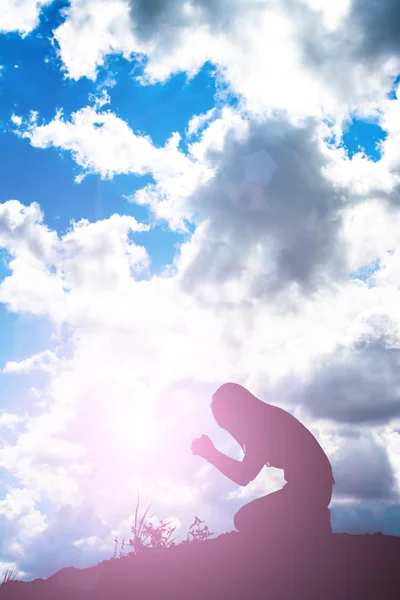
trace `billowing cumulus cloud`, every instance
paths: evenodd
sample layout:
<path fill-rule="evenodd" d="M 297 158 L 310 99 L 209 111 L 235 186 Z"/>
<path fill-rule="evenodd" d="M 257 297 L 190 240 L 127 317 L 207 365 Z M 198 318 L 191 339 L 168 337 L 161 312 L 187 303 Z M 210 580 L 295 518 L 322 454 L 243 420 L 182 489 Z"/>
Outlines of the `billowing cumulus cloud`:
<path fill-rule="evenodd" d="M 135 134 L 124 121 L 110 111 L 98 111 L 95 106 L 89 106 L 73 113 L 69 121 L 64 118 L 62 113 L 58 113 L 53 120 L 46 124 L 38 125 L 35 119 L 28 122 L 23 129 L 16 132 L 24 138 L 28 138 L 33 147 L 46 148 L 53 146 L 71 152 L 77 164 L 83 168 L 83 172 L 77 179 L 81 182 L 86 172 L 97 173 L 105 178 L 120 174 L 132 173 L 141 175 L 152 172 L 159 178 L 177 170 L 190 162 L 178 151 L 179 136 L 173 134 L 166 144 L 164 148 L 155 148 L 149 136 Z"/>
<path fill-rule="evenodd" d="M 113 215 L 109 220 L 93 223 L 83 220 L 72 224 L 71 229 L 65 233 L 61 242 L 55 231 L 50 231 L 43 223 L 43 214 L 36 203 L 26 208 L 17 201 L 10 201 L 0 205 L 0 244 L 8 251 L 10 258 L 8 265 L 13 275 L 5 278 L 0 285 L 0 300 L 8 305 L 13 311 L 26 311 L 45 315 L 56 320 L 63 319 L 66 293 L 71 287 L 83 285 L 89 288 L 116 286 L 124 275 L 141 272 L 148 264 L 148 255 L 144 248 L 129 241 L 129 232 L 146 231 L 149 227 L 139 223 L 132 217 L 125 215 Z M 85 255 L 85 265 L 83 273 L 82 260 Z M 115 260 L 110 260 L 109 255 L 110 251 Z"/>
<path fill-rule="evenodd" d="M 377 2 L 374 0 L 353 0 L 351 10 L 348 17 L 349 27 L 352 27 L 356 37 L 359 41 L 359 53 L 361 58 L 368 60 L 373 60 L 381 56 L 400 56 L 400 43 L 398 33 L 400 22 L 400 13 L 398 3 L 394 0 L 384 0 Z"/>
<path fill-rule="evenodd" d="M 331 161 L 318 124 L 313 118 L 295 126 L 283 117 L 265 120 L 247 119 L 230 110 L 225 110 L 205 128 L 199 140 L 190 144 L 188 156 L 178 148 L 179 140 L 172 137 L 163 148 L 155 148 L 149 138 L 137 135 L 113 114 L 88 107 L 76 113 L 67 121 L 58 116 L 48 124 L 27 123 L 18 134 L 28 138 L 33 146 L 43 148 L 52 146 L 71 151 L 77 163 L 87 171 L 111 178 L 120 173 L 152 173 L 156 183 L 141 189 L 132 197 L 132 201 L 149 206 L 157 217 L 166 219 L 171 227 L 182 228 L 184 220 L 202 222 L 202 228 L 206 230 L 206 240 L 202 243 L 200 227 L 179 262 L 182 285 L 188 291 L 194 291 L 194 287 L 234 280 L 243 272 L 250 272 L 252 262 L 258 264 L 249 284 L 251 297 L 272 296 L 292 283 L 303 291 L 311 291 L 333 278 L 338 281 L 348 274 L 347 247 L 341 236 L 344 200 L 325 173 Z"/>
<path fill-rule="evenodd" d="M 393 346 L 382 337 L 382 339 L 361 341 L 352 348 L 339 350 L 336 355 L 324 360 L 317 366 L 311 381 L 306 383 L 300 393 L 302 403 L 306 404 L 317 418 L 329 418 L 342 423 L 383 423 L 400 415 L 399 372 L 400 357 L 398 347 Z"/>
<path fill-rule="evenodd" d="M 152 36 L 156 31 L 165 36 L 171 35 L 171 41 L 174 31 L 197 24 L 204 23 L 215 33 L 229 29 L 233 24 L 241 5 L 240 0 L 226 0 L 216 3 L 211 0 L 194 0 L 185 3 L 180 0 L 176 0 L 166 3 L 161 0 L 128 0 L 130 7 L 133 28 L 139 37 Z M 241 9 L 247 14 L 257 10 L 261 10 L 271 2 L 267 1 L 251 0 Z"/>
<path fill-rule="evenodd" d="M 392 466 L 389 462 L 387 452 L 383 444 L 375 441 L 371 435 L 358 431 L 346 436 L 341 439 L 340 449 L 336 454 L 333 461 L 334 476 L 337 483 L 335 487 L 335 494 L 355 499 L 382 499 L 386 500 L 395 499 L 395 480 Z"/>
<path fill-rule="evenodd" d="M 35 29 L 39 22 L 40 13 L 42 8 L 51 4 L 53 0 L 17 0 L 2 0 L 2 5 L 0 9 L 0 33 L 17 32 L 25 36 Z"/>
<path fill-rule="evenodd" d="M 284 4 L 291 12 L 295 27 L 295 35 L 303 66 L 311 69 L 315 76 L 332 90 L 346 107 L 363 112 L 359 103 L 362 97 L 366 107 L 373 108 L 374 98 L 384 99 L 382 84 L 387 87 L 396 75 L 400 62 L 400 49 L 396 33 L 398 16 L 398 8 L 395 1 L 387 0 L 378 3 L 373 0 L 346 0 L 337 3 L 338 13 L 336 19 L 329 18 L 329 9 L 322 2 L 309 0 L 285 0 Z M 369 78 L 369 90 L 366 84 L 364 78 Z"/>
<path fill-rule="evenodd" d="M 50 232 L 48 228 L 44 225 L 39 225 L 43 220 L 43 214 L 38 204 L 34 203 L 27 207 L 23 206 L 16 200 L 11 200 L 0 205 L 0 242 L 2 247 L 8 248 L 11 254 L 26 251 L 36 259 L 45 262 L 50 261 L 54 242 L 56 238 L 55 232 Z"/>
<path fill-rule="evenodd" d="M 67 74 L 75 79 L 85 76 L 95 79 L 98 67 L 104 64 L 107 55 L 119 53 L 143 66 L 143 73 L 138 75 L 143 84 L 165 81 L 174 73 L 185 72 L 193 77 L 208 60 L 216 66 L 219 80 L 240 97 L 245 108 L 258 114 L 269 114 L 276 109 L 283 109 L 294 115 L 330 116 L 340 119 L 348 115 L 351 109 L 372 114 L 385 96 L 384 89 L 390 85 L 398 71 L 400 56 L 395 41 L 395 1 L 382 2 L 379 7 L 373 2 L 336 2 L 334 9 L 319 1 L 299 0 L 254 0 L 246 2 L 227 0 L 218 3 L 201 0 L 186 2 L 175 1 L 171 2 L 131 0 L 73 0 L 66 12 L 67 19 L 54 33 Z M 377 21 L 381 24 L 380 33 L 372 25 Z"/>
<path fill-rule="evenodd" d="M 331 278 L 339 281 L 346 273 L 346 245 L 340 243 L 342 199 L 324 175 L 327 159 L 322 150 L 316 124 L 311 121 L 302 126 L 292 126 L 283 118 L 260 122 L 254 121 L 241 121 L 240 126 L 227 131 L 220 148 L 208 147 L 203 158 L 216 166 L 215 175 L 189 198 L 194 212 L 206 218 L 204 233 L 198 234 L 190 244 L 192 255 L 184 267 L 182 282 L 185 288 L 190 291 L 205 284 L 215 285 L 240 279 L 241 274 L 251 274 L 252 264 L 256 263 L 249 291 L 249 297 L 271 296 L 289 284 L 297 284 L 301 290 L 311 291 Z"/>

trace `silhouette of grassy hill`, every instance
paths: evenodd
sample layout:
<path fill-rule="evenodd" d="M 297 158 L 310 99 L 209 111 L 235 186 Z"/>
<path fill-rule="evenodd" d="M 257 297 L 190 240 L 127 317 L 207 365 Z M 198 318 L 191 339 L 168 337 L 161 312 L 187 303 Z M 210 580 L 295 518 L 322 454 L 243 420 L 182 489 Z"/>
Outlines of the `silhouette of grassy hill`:
<path fill-rule="evenodd" d="M 30 582 L 10 581 L 0 586 L 0 600 L 111 600 L 115 599 L 162 600 L 281 600 L 311 600 L 371 599 L 382 600 L 400 598 L 400 537 L 388 536 L 382 534 L 364 535 L 334 534 L 326 544 L 313 547 L 305 542 L 272 544 L 267 540 L 246 540 L 239 532 L 231 532 L 215 538 L 157 548 L 148 548 L 140 553 L 106 560 L 90 568 L 78 569 L 71 567 L 64 568 L 46 579 L 36 579 Z"/>

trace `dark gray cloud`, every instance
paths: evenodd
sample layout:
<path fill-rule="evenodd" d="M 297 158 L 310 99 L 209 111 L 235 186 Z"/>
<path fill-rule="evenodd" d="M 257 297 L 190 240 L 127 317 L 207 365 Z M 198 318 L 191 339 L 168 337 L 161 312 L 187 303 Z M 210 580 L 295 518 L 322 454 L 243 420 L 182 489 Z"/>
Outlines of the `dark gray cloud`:
<path fill-rule="evenodd" d="M 332 461 L 333 470 L 336 483 L 334 487 L 335 496 L 345 496 L 354 499 L 374 499 L 387 500 L 395 497 L 395 477 L 385 448 L 377 443 L 370 434 L 361 431 L 350 436 L 346 436 L 341 439 L 340 449 Z"/>
<path fill-rule="evenodd" d="M 192 24 L 206 24 L 213 30 L 229 30 L 237 18 L 249 15 L 253 10 L 264 10 L 269 6 L 277 8 L 284 7 L 296 22 L 305 55 L 316 64 L 321 65 L 336 54 L 342 57 L 350 53 L 362 60 L 367 59 L 374 60 L 383 55 L 398 55 L 400 51 L 400 37 L 398 33 L 400 26 L 400 10 L 398 0 L 353 0 L 350 11 L 336 32 L 327 31 L 323 22 L 323 15 L 298 0 L 284 0 L 280 3 L 235 0 L 191 0 L 192 11 L 185 10 L 185 2 L 178 0 L 129 0 L 133 26 L 137 34 L 144 37 L 150 34 L 159 37 L 168 35 L 168 29 L 175 31 L 180 28 Z"/>
<path fill-rule="evenodd" d="M 182 284 L 185 290 L 192 293 L 205 282 L 216 284 L 239 278 L 247 268 L 250 255 L 256 250 L 261 254 L 260 267 L 250 283 L 249 298 L 274 295 L 291 283 L 296 283 L 303 292 L 310 292 L 333 277 L 337 279 L 346 276 L 345 246 L 339 242 L 342 200 L 325 178 L 322 171 L 326 161 L 316 141 L 316 123 L 311 119 L 301 126 L 293 127 L 283 117 L 260 122 L 250 121 L 247 138 L 239 138 L 232 130 L 226 137 L 222 152 L 210 151 L 207 157 L 211 164 L 217 165 L 217 175 L 191 199 L 193 211 L 209 221 L 206 241 L 198 245 L 197 251 L 183 275 Z"/>
<path fill-rule="evenodd" d="M 370 342 L 360 342 L 353 350 L 339 350 L 336 354 L 317 365 L 311 380 L 297 392 L 292 394 L 291 401 L 305 405 L 316 418 L 328 418 L 340 423 L 353 423 L 376 424 L 388 422 L 393 418 L 400 415 L 400 397 L 398 392 L 400 381 L 399 359 L 400 355 L 398 349 L 387 347 L 384 341 L 377 340 Z"/>
<path fill-rule="evenodd" d="M 294 0 L 283 0 L 287 10 L 295 22 L 295 35 L 304 66 L 312 69 L 318 79 L 324 81 L 329 88 L 334 89 L 335 93 L 349 110 L 355 110 L 358 106 L 356 89 L 359 85 L 359 68 L 364 70 L 364 80 L 369 76 L 380 76 L 380 69 L 388 58 L 400 58 L 400 38 L 398 34 L 400 23 L 400 9 L 398 0 L 353 0 L 349 11 L 337 28 L 332 31 L 327 29 L 324 23 L 322 13 L 314 11 L 305 3 Z"/>
<path fill-rule="evenodd" d="M 175 20 L 174 28 L 181 28 L 185 23 L 185 16 L 182 10 L 182 2 L 179 0 L 172 0 L 168 3 L 163 0 L 129 0 L 130 10 L 133 30 L 140 39 L 150 35 L 154 35 L 158 30 L 160 35 L 167 36 L 172 26 Z"/>
<path fill-rule="evenodd" d="M 353 0 L 353 5 L 346 24 L 349 30 L 353 35 L 357 46 L 360 59 L 369 59 L 373 60 L 381 56 L 400 55 L 400 6 L 398 0 Z"/>
<path fill-rule="evenodd" d="M 176 35 L 177 31 L 186 26 L 205 23 L 213 30 L 222 30 L 231 27 L 239 11 L 249 12 L 255 9 L 261 10 L 260 2 L 249 0 L 245 4 L 240 0 L 220 0 L 216 2 L 212 0 L 192 0 L 190 4 L 193 10 L 185 11 L 185 3 L 181 0 L 129 0 L 132 24 L 136 34 L 141 38 L 151 35 L 166 41 Z"/>
<path fill-rule="evenodd" d="M 284 0 L 280 2 L 231 0 L 191 0 L 192 11 L 185 11 L 185 3 L 181 0 L 130 0 L 132 27 L 139 38 L 145 40 L 151 39 L 157 46 L 159 54 L 167 52 L 179 43 L 179 33 L 187 26 L 206 26 L 211 32 L 227 34 L 228 38 L 237 34 L 243 22 L 249 22 L 252 17 L 268 9 L 285 11 L 294 25 L 293 32 L 298 45 L 298 52 L 305 67 L 314 71 L 316 78 L 324 83 L 341 102 L 350 109 L 356 108 L 359 94 L 359 66 L 365 71 L 364 79 L 370 75 L 380 75 L 380 67 L 388 57 L 400 57 L 400 37 L 398 33 L 400 22 L 400 12 L 398 0 L 353 0 L 351 9 L 338 28 L 332 31 L 326 28 L 322 12 L 314 10 L 304 2 L 297 0 Z M 220 72 L 223 77 L 227 76 L 227 71 Z M 204 51 L 204 63 L 208 56 Z"/>
<path fill-rule="evenodd" d="M 380 499 L 375 501 L 368 501 L 345 504 L 336 504 L 331 507 L 331 520 L 333 531 L 352 534 L 372 533 L 381 532 L 388 535 L 400 535 L 400 504 L 395 502 L 382 502 Z"/>

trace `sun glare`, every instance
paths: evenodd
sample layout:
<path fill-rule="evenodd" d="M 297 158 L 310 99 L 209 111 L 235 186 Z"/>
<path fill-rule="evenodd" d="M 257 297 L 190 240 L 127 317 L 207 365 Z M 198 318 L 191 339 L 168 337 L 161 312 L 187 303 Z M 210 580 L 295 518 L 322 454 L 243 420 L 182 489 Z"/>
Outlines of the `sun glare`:
<path fill-rule="evenodd" d="M 156 414 L 152 408 L 152 403 L 146 398 L 126 399 L 120 400 L 112 408 L 109 424 L 109 432 L 115 446 L 123 451 L 133 452 L 136 451 L 141 453 L 151 451 L 157 446 L 159 427 Z"/>

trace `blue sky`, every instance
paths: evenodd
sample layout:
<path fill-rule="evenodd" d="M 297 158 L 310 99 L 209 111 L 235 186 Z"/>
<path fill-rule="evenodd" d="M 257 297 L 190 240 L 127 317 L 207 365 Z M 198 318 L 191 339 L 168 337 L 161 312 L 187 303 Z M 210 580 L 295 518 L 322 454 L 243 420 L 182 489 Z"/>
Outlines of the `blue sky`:
<path fill-rule="evenodd" d="M 42 25 L 25 40 L 16 34 L 2 35 L 0 53 L 3 66 L 1 117 L 3 135 L 1 139 L 4 171 L 10 176 L 2 180 L 1 199 L 17 198 L 24 202 L 39 202 L 46 216 L 46 222 L 60 233 L 68 229 L 71 219 L 105 219 L 115 212 L 132 215 L 141 220 L 148 218 L 148 211 L 136 205 L 130 205 L 124 198 L 152 179 L 147 176 L 140 178 L 131 175 L 116 177 L 111 181 L 102 181 L 99 177 L 89 176 L 79 185 L 74 185 L 74 175 L 79 171 L 68 153 L 61 155 L 54 148 L 45 153 L 16 138 L 10 120 L 11 114 L 26 115 L 32 110 L 38 111 L 44 121 L 50 121 L 60 107 L 66 117 L 87 104 L 91 94 L 96 94 L 99 85 L 111 73 L 118 73 L 116 84 L 112 88 L 112 110 L 134 130 L 146 132 L 156 145 L 164 145 L 172 131 L 184 131 L 191 116 L 205 112 L 214 106 L 215 87 L 212 67 L 208 65 L 189 83 L 185 75 L 180 75 L 163 84 L 145 87 L 132 80 L 133 63 L 118 57 L 109 60 L 106 67 L 101 70 L 95 83 L 84 78 L 76 82 L 65 79 L 50 41 L 51 33 L 61 19 L 56 2 L 46 10 Z M 160 227 L 147 240 L 155 268 L 169 263 L 173 255 L 173 244 L 182 240 L 170 235 Z M 17 154 L 24 166 L 24 177 L 21 181 L 15 172 Z M 163 106 L 163 119 L 158 118 L 160 107 Z M 54 183 L 57 182 L 57 198 L 54 197 Z"/>
<path fill-rule="evenodd" d="M 395 453 L 398 446 L 397 373 L 392 351 L 400 329 L 397 302 L 397 225 L 398 71 L 390 71 L 381 55 L 366 66 L 355 46 L 353 59 L 340 54 L 338 74 L 326 81 L 336 60 L 328 46 L 318 73 L 312 69 L 300 24 L 291 21 L 302 61 L 292 60 L 287 45 L 271 36 L 265 19 L 265 43 L 246 38 L 253 8 L 233 2 L 230 17 L 221 22 L 197 0 L 191 17 L 166 13 L 148 24 L 139 20 L 135 1 L 85 0 L 36 2 L 24 0 L 34 17 L 27 25 L 21 8 L 10 8 L 10 20 L 0 21 L 0 398 L 0 426 L 5 443 L 0 449 L 0 526 L 13 544 L 0 547 L 0 572 L 16 562 L 24 579 L 46 576 L 67 563 L 85 566 L 108 556 L 109 539 L 126 529 L 134 483 L 139 481 L 146 501 L 159 501 L 160 516 L 177 518 L 183 534 L 195 508 L 219 533 L 232 528 L 232 516 L 240 505 L 280 486 L 279 472 L 265 477 L 242 496 L 219 475 L 209 473 L 186 452 L 189 434 L 204 426 L 232 456 L 238 449 L 216 427 L 206 410 L 211 392 L 222 382 L 233 379 L 295 412 L 317 436 L 339 474 L 331 512 L 334 529 L 356 532 L 381 530 L 398 535 L 400 465 Z M 175 443 L 160 467 L 150 449 L 158 446 L 147 428 L 154 404 L 166 411 L 159 439 L 175 430 Z M 261 152 L 271 157 L 278 170 L 264 180 L 247 176 L 244 163 Z M 65 514 L 69 520 L 52 564 L 45 546 Z M 381 415 L 374 420 L 371 409 L 379 399 L 369 365 L 377 365 L 377 380 L 385 378 Z M 343 32 L 352 30 L 352 13 L 320 10 L 319 19 L 344 19 Z M 369 467 L 360 479 L 344 449 L 357 438 L 354 454 Z M 342 131 L 337 145 L 328 144 L 318 128 L 329 121 Z M 111 116 L 102 139 L 89 120 L 96 110 L 99 117 Z M 86 541 L 79 550 L 72 543 L 91 536 L 84 524 L 91 513 L 96 546 Z M 133 156 L 121 175 L 112 152 Z M 240 206 L 243 195 L 255 201 L 256 211 Z M 360 85 L 356 61 L 370 70 Z M 138 422 L 148 443 L 126 426 Z M 176 148 L 166 147 L 174 131 L 181 135 Z M 147 457 L 146 468 L 134 461 L 135 452 Z M 136 274 L 135 265 L 146 264 L 144 247 L 151 265 Z M 266 58 L 281 55 L 281 71 Z M 140 204 L 132 196 L 140 190 L 149 192 Z M 80 129 L 73 124 L 73 114 L 83 115 Z M 207 489 L 198 484 L 205 476 L 214 485 Z M 332 383 L 343 391 L 339 399 L 332 393 Z M 136 393 L 144 406 L 129 404 Z M 177 221 L 186 223 L 186 233 L 175 226 Z M 112 481 L 119 491 L 110 500 Z M 109 102 L 101 104 L 102 94 L 109 94 Z M 98 485 L 98 499 L 90 496 Z M 28 122 L 33 110 L 38 120 Z"/>
<path fill-rule="evenodd" d="M 96 94 L 99 85 L 112 73 L 117 73 L 116 84 L 112 88 L 112 110 L 134 130 L 146 132 L 156 145 L 164 145 L 172 131 L 184 132 L 192 115 L 205 113 L 214 106 L 215 85 L 212 66 L 206 65 L 196 77 L 189 82 L 184 74 L 175 77 L 166 83 L 145 87 L 132 80 L 133 64 L 120 57 L 113 57 L 100 72 L 95 82 L 85 79 L 77 81 L 66 80 L 60 69 L 60 62 L 50 41 L 51 31 L 63 20 L 59 10 L 67 3 L 57 2 L 44 10 L 40 26 L 25 39 L 11 33 L 0 37 L 0 60 L 3 67 L 1 83 L 2 100 L 0 116 L 3 134 L 0 139 L 3 171 L 8 175 L 1 180 L 1 202 L 16 198 L 25 204 L 37 201 L 44 212 L 46 224 L 61 235 L 68 229 L 71 221 L 106 219 L 115 213 L 131 215 L 141 221 L 149 220 L 149 212 L 146 208 L 127 202 L 126 197 L 152 180 L 151 176 L 119 175 L 110 180 L 103 180 L 97 175 L 89 175 L 79 184 L 74 183 L 74 177 L 80 170 L 67 152 L 63 153 L 51 148 L 45 152 L 30 145 L 28 141 L 19 139 L 13 131 L 14 127 L 10 120 L 12 114 L 26 115 L 32 110 L 38 111 L 42 119 L 49 122 L 60 107 L 66 117 L 88 103 L 91 94 Z M 1 304 L 0 322 L 4 342 L 0 351 L 3 360 L 21 360 L 28 353 L 36 353 L 43 345 L 38 341 L 44 334 L 40 324 L 26 327 L 32 333 L 19 344 L 15 315 L 7 314 L 5 307 Z M 174 245 L 182 243 L 184 236 L 168 230 L 165 224 L 160 223 L 146 235 L 145 244 L 151 258 L 153 274 L 171 263 L 176 250 Z M 0 272 L 2 279 L 7 273 L 7 256 L 2 253 Z M 162 119 L 158 114 L 163 106 Z M 22 163 L 24 176 L 20 176 Z"/>

